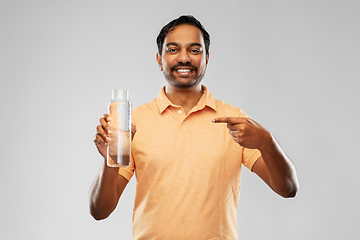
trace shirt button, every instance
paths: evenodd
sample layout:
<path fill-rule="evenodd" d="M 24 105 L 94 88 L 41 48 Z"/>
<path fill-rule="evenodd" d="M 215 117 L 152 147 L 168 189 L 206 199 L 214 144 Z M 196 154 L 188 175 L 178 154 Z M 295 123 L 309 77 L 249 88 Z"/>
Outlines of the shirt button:
<path fill-rule="evenodd" d="M 179 109 L 178 114 L 180 114 L 181 116 L 182 112 L 181 109 L 180 111 Z"/>
<path fill-rule="evenodd" d="M 183 121 L 183 125 L 187 124 L 185 123 L 187 122 Z"/>

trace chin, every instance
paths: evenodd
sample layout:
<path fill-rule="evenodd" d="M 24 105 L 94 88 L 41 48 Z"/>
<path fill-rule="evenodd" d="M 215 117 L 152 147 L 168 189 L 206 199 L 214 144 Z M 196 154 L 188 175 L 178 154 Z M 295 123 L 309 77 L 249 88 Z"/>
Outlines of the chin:
<path fill-rule="evenodd" d="M 179 80 L 180 79 L 177 79 L 173 76 L 168 76 L 164 74 L 166 80 L 174 87 L 180 89 L 188 89 L 197 86 L 201 81 L 203 77 L 203 75 L 199 76 L 200 77 L 193 79 L 195 78 L 189 79 L 191 78 L 185 78 L 185 77 Z"/>
<path fill-rule="evenodd" d="M 182 83 L 177 81 L 173 81 L 172 83 L 171 81 L 172 86 L 173 86 L 180 89 L 192 88 L 193 87 L 200 83 L 201 82 L 193 81 L 189 83 Z"/>

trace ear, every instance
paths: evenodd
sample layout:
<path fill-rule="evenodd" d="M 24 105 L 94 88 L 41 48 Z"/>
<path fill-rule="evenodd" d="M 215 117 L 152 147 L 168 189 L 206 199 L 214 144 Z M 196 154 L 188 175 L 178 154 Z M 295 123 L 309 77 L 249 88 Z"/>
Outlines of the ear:
<path fill-rule="evenodd" d="M 160 55 L 159 54 L 158 52 L 156 55 L 156 60 L 159 66 L 161 72 L 162 71 L 163 71 L 162 63 L 162 59 Z"/>
<path fill-rule="evenodd" d="M 206 59 L 206 64 L 207 66 L 209 59 L 209 55 L 211 54 L 207 54 Z"/>

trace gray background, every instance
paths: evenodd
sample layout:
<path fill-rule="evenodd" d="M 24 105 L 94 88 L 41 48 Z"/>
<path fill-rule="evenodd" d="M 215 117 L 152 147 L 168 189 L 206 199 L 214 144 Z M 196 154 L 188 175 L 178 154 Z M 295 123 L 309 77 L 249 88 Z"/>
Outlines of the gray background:
<path fill-rule="evenodd" d="M 357 176 L 359 164 L 357 153 L 359 146 L 359 96 L 360 64 L 359 1 L 310 0 L 294 1 L 283 0 L 227 1 L 93 1 L 77 0 L 67 1 L 14 0 L 1 2 L 0 12 L 1 146 L 0 178 L 0 239 L 130 239 L 133 201 L 136 181 L 132 178 L 116 210 L 107 220 L 97 222 L 88 214 L 88 191 L 102 161 L 92 142 L 98 120 L 107 110 L 112 88 L 129 88 L 134 108 L 155 98 L 165 82 L 155 60 L 156 48 L 155 39 L 162 26 L 182 14 L 192 14 L 200 20 L 211 35 L 210 61 L 204 83 L 217 98 L 239 107 L 273 133 L 296 166 L 301 189 L 295 199 L 283 199 L 275 194 L 257 177 L 245 168 L 243 172 L 238 217 L 238 230 L 240 239 L 295 239 L 359 239 L 359 181 Z"/>

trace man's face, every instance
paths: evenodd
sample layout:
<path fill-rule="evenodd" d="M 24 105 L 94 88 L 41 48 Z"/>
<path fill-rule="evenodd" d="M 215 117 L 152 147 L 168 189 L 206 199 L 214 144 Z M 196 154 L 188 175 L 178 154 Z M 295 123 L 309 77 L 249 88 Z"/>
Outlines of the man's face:
<path fill-rule="evenodd" d="M 173 86 L 177 88 L 190 88 L 200 83 L 204 75 L 208 61 L 208 56 L 206 56 L 204 40 L 200 29 L 191 25 L 183 24 L 175 27 L 174 30 L 169 32 L 165 38 L 161 57 L 157 54 L 157 61 L 167 81 Z"/>

